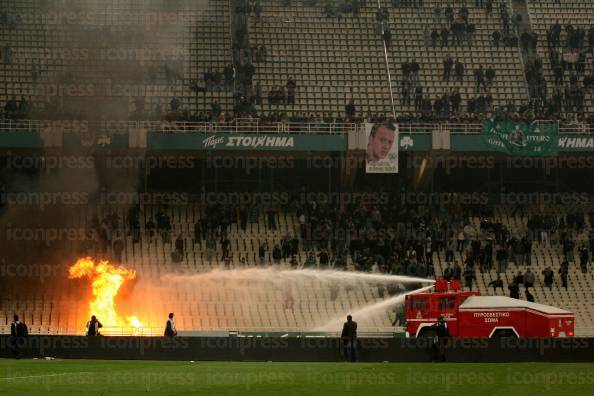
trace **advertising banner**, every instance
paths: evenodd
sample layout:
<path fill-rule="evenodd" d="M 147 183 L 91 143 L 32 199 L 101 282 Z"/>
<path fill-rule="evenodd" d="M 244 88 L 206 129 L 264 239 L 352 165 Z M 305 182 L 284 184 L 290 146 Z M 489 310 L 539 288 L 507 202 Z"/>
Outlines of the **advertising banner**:
<path fill-rule="evenodd" d="M 148 137 L 148 148 L 159 150 L 202 150 L 225 151 L 347 151 L 347 135 L 303 134 L 268 134 L 264 135 L 236 134 L 211 134 L 181 133 L 167 133 L 149 132 Z"/>

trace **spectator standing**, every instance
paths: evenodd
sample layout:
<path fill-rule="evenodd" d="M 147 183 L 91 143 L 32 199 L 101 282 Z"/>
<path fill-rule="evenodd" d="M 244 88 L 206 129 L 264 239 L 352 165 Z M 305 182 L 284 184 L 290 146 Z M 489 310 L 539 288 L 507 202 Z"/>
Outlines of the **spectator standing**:
<path fill-rule="evenodd" d="M 534 273 L 532 272 L 530 268 L 528 268 L 524 274 L 523 276 L 524 286 L 527 288 L 533 287 L 535 279 Z"/>
<path fill-rule="evenodd" d="M 515 299 L 519 299 L 519 287 L 515 280 L 513 280 L 508 286 L 508 288 L 510 293 L 510 297 Z"/>
<path fill-rule="evenodd" d="M 266 256 L 267 246 L 266 242 L 260 244 L 258 251 L 259 261 L 260 261 L 260 265 L 264 265 Z"/>
<path fill-rule="evenodd" d="M 495 47 L 499 47 L 499 45 L 501 38 L 501 34 L 499 31 L 495 31 L 492 33 L 493 45 Z"/>
<path fill-rule="evenodd" d="M 585 245 L 581 245 L 583 246 L 579 249 L 580 264 L 581 272 L 585 274 L 585 273 L 589 272 L 588 271 L 589 252 Z"/>
<path fill-rule="evenodd" d="M 452 262 L 454 258 L 454 239 L 453 237 L 448 239 L 446 244 L 446 248 L 445 259 L 448 264 Z"/>
<path fill-rule="evenodd" d="M 297 86 L 296 81 L 291 77 L 289 77 L 287 84 L 286 82 L 287 96 L 287 104 L 291 104 L 294 105 L 295 103 L 295 94 Z"/>
<path fill-rule="evenodd" d="M 431 40 L 431 45 L 434 50 L 437 46 L 437 42 L 440 35 L 435 27 L 432 31 L 430 36 Z"/>
<path fill-rule="evenodd" d="M 458 262 L 455 262 L 453 269 L 453 278 L 456 280 L 460 281 L 462 277 L 462 269 L 459 264 Z"/>
<path fill-rule="evenodd" d="M 451 73 L 452 68 L 454 63 L 453 60 L 449 54 L 448 54 L 444 60 L 443 63 L 443 80 L 445 81 L 449 81 L 449 80 Z"/>
<path fill-rule="evenodd" d="M 121 263 L 122 261 L 122 256 L 124 248 L 124 243 L 121 231 L 118 231 L 113 242 L 113 247 L 114 257 L 116 261 L 116 262 Z"/>
<path fill-rule="evenodd" d="M 486 71 L 485 74 L 487 85 L 489 87 L 491 87 L 496 74 L 495 70 L 490 66 L 489 67 Z"/>
<path fill-rule="evenodd" d="M 554 274 L 551 268 L 549 267 L 548 267 L 543 270 L 542 273 L 543 277 L 544 275 L 544 283 L 546 287 L 551 288 L 552 288 Z"/>
<path fill-rule="evenodd" d="M 464 65 L 458 60 L 456 60 L 454 68 L 456 79 L 459 82 L 463 82 L 464 72 Z"/>
<path fill-rule="evenodd" d="M 488 287 L 491 287 L 492 285 L 494 293 L 496 292 L 497 288 L 501 288 L 503 292 L 503 282 L 500 277 L 500 276 L 499 272 L 496 279 L 492 281 L 488 284 Z"/>
<path fill-rule="evenodd" d="M 466 242 L 466 237 L 463 229 L 460 229 L 459 233 L 458 231 L 457 242 L 457 250 L 459 253 L 463 252 Z"/>
<path fill-rule="evenodd" d="M 482 85 L 483 90 L 486 90 L 485 80 L 485 76 L 484 71 L 482 65 L 477 69 L 475 69 L 474 73 L 476 85 L 476 89 L 477 93 L 481 90 L 480 89 Z"/>
<path fill-rule="evenodd" d="M 459 88 L 455 88 L 450 98 L 453 113 L 457 114 L 460 110 L 461 96 L 459 90 Z"/>
<path fill-rule="evenodd" d="M 472 291 L 472 287 L 474 278 L 475 278 L 475 274 L 473 269 L 472 267 L 467 265 L 465 270 L 463 274 L 465 282 L 465 287 L 469 289 L 468 290 Z"/>
<path fill-rule="evenodd" d="M 280 264 L 280 262 L 282 258 L 282 252 L 280 246 L 277 244 L 276 244 L 273 249 L 272 256 L 275 264 Z"/>
<path fill-rule="evenodd" d="M 441 47 L 448 47 L 449 45 L 448 41 L 449 35 L 449 31 L 445 26 L 441 31 L 440 38 L 441 36 Z"/>
<path fill-rule="evenodd" d="M 356 107 L 353 99 L 350 99 L 349 103 L 345 106 L 345 112 L 349 120 L 353 120 L 355 118 L 356 112 Z"/>
<path fill-rule="evenodd" d="M 509 257 L 509 255 L 507 249 L 503 247 L 501 247 L 497 250 L 496 254 L 496 258 L 498 266 L 497 269 L 498 273 L 505 273 L 507 269 L 507 261 Z"/>
<path fill-rule="evenodd" d="M 216 245 L 216 243 L 212 235 L 209 235 L 206 240 L 206 255 L 207 261 L 211 266 L 214 257 Z"/>
<path fill-rule="evenodd" d="M 492 16 L 493 4 L 492 0 L 486 0 L 485 3 L 485 11 L 487 16 L 490 17 Z"/>
<path fill-rule="evenodd" d="M 558 274 L 560 275 L 562 283 L 562 287 L 564 287 L 567 291 L 568 287 L 568 281 L 569 267 L 569 263 L 566 258 L 561 264 L 559 271 L 558 269 Z"/>

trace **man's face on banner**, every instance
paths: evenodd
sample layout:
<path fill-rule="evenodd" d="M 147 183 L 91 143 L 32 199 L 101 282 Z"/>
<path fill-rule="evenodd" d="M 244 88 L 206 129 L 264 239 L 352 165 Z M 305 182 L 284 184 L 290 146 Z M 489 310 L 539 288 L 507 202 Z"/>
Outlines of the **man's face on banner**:
<path fill-rule="evenodd" d="M 390 152 L 395 139 L 395 132 L 383 125 L 378 127 L 375 133 L 375 136 L 370 135 L 368 146 L 368 156 L 369 160 L 374 161 L 378 161 L 384 159 Z"/>

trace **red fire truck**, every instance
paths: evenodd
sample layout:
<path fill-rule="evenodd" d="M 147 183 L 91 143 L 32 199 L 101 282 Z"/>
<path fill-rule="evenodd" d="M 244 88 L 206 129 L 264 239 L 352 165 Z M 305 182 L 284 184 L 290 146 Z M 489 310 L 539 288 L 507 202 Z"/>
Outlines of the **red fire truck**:
<path fill-rule="evenodd" d="M 421 293 L 407 295 L 405 301 L 405 312 L 407 320 L 407 334 L 411 337 L 431 337 L 435 335 L 434 325 L 439 317 L 443 316 L 447 324 L 451 337 L 474 338 L 513 337 L 574 337 L 574 313 L 551 306 L 500 296 L 482 296 L 477 292 L 469 292 L 459 291 L 459 283 L 439 280 L 436 284 L 434 293 Z"/>

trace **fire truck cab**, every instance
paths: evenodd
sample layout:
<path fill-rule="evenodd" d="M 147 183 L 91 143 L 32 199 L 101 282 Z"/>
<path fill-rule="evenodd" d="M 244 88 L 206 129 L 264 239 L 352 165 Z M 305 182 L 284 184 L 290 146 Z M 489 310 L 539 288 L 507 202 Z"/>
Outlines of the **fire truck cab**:
<path fill-rule="evenodd" d="M 434 325 L 440 316 L 444 317 L 451 337 L 476 338 L 509 337 L 574 337 L 574 316 L 571 312 L 555 307 L 502 296 L 480 296 L 480 293 L 459 291 L 459 282 L 448 282 L 437 280 L 434 293 L 421 293 L 407 295 L 405 299 L 405 312 L 407 320 L 406 330 L 409 337 L 431 337 L 435 335 Z"/>

